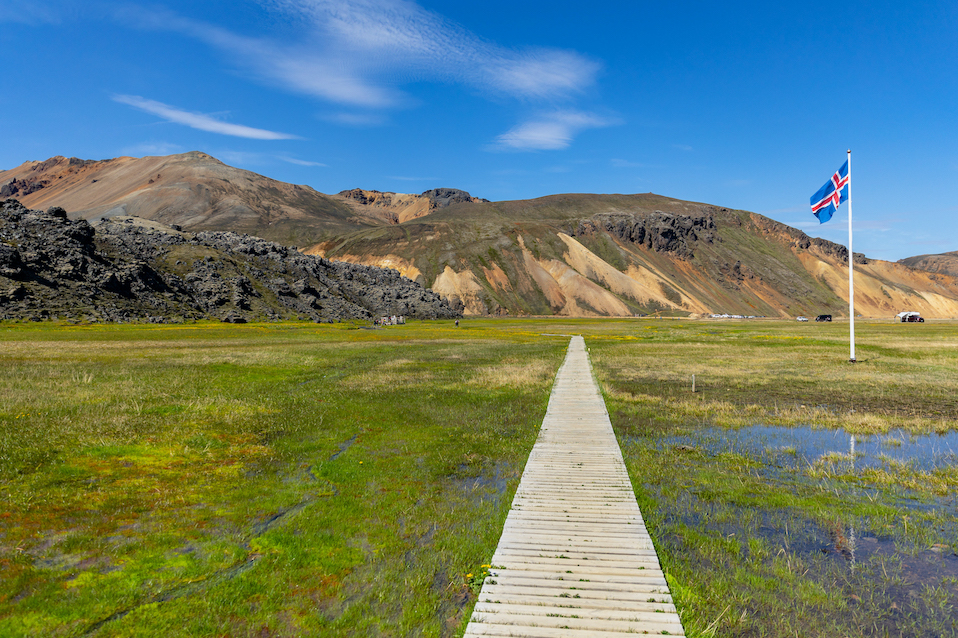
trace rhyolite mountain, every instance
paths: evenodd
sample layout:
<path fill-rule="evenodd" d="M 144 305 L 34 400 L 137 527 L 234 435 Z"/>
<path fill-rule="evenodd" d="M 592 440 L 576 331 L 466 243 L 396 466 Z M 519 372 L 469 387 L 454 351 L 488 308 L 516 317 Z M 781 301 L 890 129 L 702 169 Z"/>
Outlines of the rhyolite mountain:
<path fill-rule="evenodd" d="M 451 188 L 411 195 L 354 189 L 328 195 L 230 167 L 205 154 L 195 152 L 166 157 L 122 158 L 97 162 L 60 158 L 28 163 L 0 173 L 0 191 L 30 207 L 63 206 L 73 218 L 94 219 L 124 214 L 181 226 L 185 231 L 226 230 L 261 236 L 333 260 L 395 269 L 473 314 L 600 316 L 664 313 L 678 315 L 721 313 L 783 317 L 820 314 L 847 315 L 848 253 L 844 246 L 819 239 L 755 213 L 649 194 L 621 195 L 564 194 L 523 201 L 490 202 Z M 901 310 L 916 310 L 929 317 L 958 317 L 958 280 L 953 274 L 916 269 L 904 264 L 870 259 L 855 253 L 856 312 L 866 316 L 891 317 Z"/>
<path fill-rule="evenodd" d="M 910 257 L 899 260 L 898 262 L 915 269 L 954 276 L 958 276 L 958 251 L 937 254 L 929 254 Z"/>
<path fill-rule="evenodd" d="M 337 195 L 324 195 L 307 186 L 289 184 L 229 166 L 202 152 L 190 152 L 178 155 L 138 158 L 126 157 L 104 160 L 86 160 L 57 156 L 44 161 L 30 161 L 10 170 L 0 171 L 0 199 L 15 198 L 29 208 L 44 209 L 55 205 L 69 211 L 71 218 L 94 220 L 122 216 L 134 216 L 192 230 L 228 230 L 295 244 L 299 238 L 315 241 L 319 238 L 337 236 L 346 232 L 414 219 L 453 203 L 482 201 L 456 189 L 434 189 L 418 196 L 357 189 L 347 190 Z"/>
<path fill-rule="evenodd" d="M 72 218 L 91 220 L 121 216 L 134 216 L 192 230 L 226 230 L 294 243 L 301 235 L 312 239 L 376 224 L 378 220 L 365 222 L 344 202 L 317 192 L 309 187 L 288 184 L 229 166 L 204 153 L 192 152 L 171 156 L 137 158 L 123 157 L 106 160 L 83 160 L 75 158 L 54 157 L 42 162 L 32 161 L 0 173 L 0 198 L 15 198 L 28 208 L 41 210 L 55 205 L 66 209 Z"/>

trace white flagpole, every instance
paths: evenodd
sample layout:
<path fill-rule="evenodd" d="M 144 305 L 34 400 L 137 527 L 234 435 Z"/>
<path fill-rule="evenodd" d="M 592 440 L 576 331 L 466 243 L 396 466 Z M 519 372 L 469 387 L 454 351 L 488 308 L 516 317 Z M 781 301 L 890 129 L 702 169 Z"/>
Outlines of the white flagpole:
<path fill-rule="evenodd" d="M 850 335 L 850 357 L 849 362 L 856 363 L 855 348 L 855 336 L 854 323 L 855 319 L 854 306 L 853 258 L 852 235 L 852 202 L 851 157 L 851 151 L 847 150 L 848 174 L 848 209 L 849 213 L 848 217 L 849 229 L 848 257 L 849 261 L 849 313 Z"/>

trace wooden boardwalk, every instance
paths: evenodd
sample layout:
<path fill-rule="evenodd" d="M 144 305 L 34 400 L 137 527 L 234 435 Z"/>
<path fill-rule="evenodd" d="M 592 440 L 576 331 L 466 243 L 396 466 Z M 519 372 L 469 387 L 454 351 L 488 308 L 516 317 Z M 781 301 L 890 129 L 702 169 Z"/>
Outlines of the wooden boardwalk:
<path fill-rule="evenodd" d="M 487 577 L 464 636 L 510 636 L 543 638 L 636 635 L 685 635 L 645 526 L 603 401 L 595 382 L 582 336 L 572 338 L 566 358 L 556 378 L 541 431 L 527 463 Z"/>

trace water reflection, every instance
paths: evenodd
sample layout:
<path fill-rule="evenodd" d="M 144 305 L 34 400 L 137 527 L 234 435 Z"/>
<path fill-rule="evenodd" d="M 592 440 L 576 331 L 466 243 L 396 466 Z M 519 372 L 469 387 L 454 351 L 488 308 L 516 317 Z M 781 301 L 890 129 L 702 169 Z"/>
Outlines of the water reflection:
<path fill-rule="evenodd" d="M 709 456 L 733 453 L 757 461 L 763 466 L 760 472 L 770 480 L 789 484 L 814 483 L 849 475 L 861 477 L 866 470 L 885 468 L 894 465 L 929 474 L 946 467 L 953 472 L 958 458 L 958 433 L 917 435 L 901 430 L 892 430 L 885 434 L 865 435 L 851 433 L 845 430 L 755 425 L 737 430 L 718 428 L 702 428 L 658 440 L 657 446 L 700 451 Z M 835 520 L 818 533 L 818 550 L 827 555 L 842 559 L 853 571 L 859 561 L 867 561 L 876 553 L 888 555 L 896 552 L 894 535 L 903 531 L 884 524 L 883 529 L 876 529 L 867 521 L 853 520 Z M 899 492 L 899 497 L 894 499 L 898 507 L 921 510 L 950 509 L 958 502 L 954 494 L 929 498 L 912 498 Z M 879 497 L 879 486 L 844 481 L 840 485 L 843 498 L 873 500 Z M 908 515 L 899 520 L 907 535 Z M 953 551 L 945 552 L 951 562 L 958 558 Z M 805 539 L 815 545 L 815 533 Z M 954 522 L 942 526 L 953 530 Z"/>
<path fill-rule="evenodd" d="M 857 435 L 841 429 L 817 429 L 809 426 L 793 427 L 756 425 L 736 430 L 709 428 L 669 438 L 666 444 L 701 446 L 707 453 L 733 452 L 759 458 L 771 465 L 790 470 L 803 469 L 824 457 L 833 462 L 845 462 L 849 469 L 881 468 L 890 461 L 908 465 L 917 470 L 928 472 L 958 463 L 958 432 L 953 431 L 943 434 L 915 435 L 903 430 L 892 430 L 885 434 L 869 435 Z"/>
<path fill-rule="evenodd" d="M 955 493 L 909 494 L 906 486 L 880 484 L 866 478 L 871 469 L 886 470 L 881 476 L 897 480 L 895 464 L 908 468 L 902 477 L 954 468 L 958 459 L 958 433 L 915 435 L 900 430 L 878 435 L 861 435 L 842 430 L 828 430 L 805 427 L 754 426 L 737 430 L 705 428 L 661 438 L 633 436 L 637 456 L 659 449 L 683 458 L 678 467 L 716 466 L 729 469 L 728 473 L 702 474 L 717 483 L 693 481 L 680 470 L 675 480 L 649 481 L 643 489 L 662 505 L 664 534 L 659 541 L 666 555 L 677 556 L 703 570 L 735 570 L 747 565 L 758 573 L 773 573 L 782 567 L 843 597 L 850 624 L 861 632 L 835 634 L 867 636 L 958 636 L 958 525 Z M 717 484 L 726 477 L 734 484 L 736 472 L 744 472 L 800 497 L 793 506 L 776 499 L 764 506 Z M 810 494 L 836 495 L 849 507 L 817 508 L 802 500 Z"/>

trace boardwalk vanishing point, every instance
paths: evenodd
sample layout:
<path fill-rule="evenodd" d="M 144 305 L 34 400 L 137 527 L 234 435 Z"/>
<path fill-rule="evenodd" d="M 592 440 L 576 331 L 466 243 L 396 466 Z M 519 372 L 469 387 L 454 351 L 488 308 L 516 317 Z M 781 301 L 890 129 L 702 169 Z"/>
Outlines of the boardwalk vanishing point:
<path fill-rule="evenodd" d="M 590 636 L 685 635 L 637 503 L 604 403 L 593 375 L 583 337 L 572 337 L 565 361 L 558 372 L 541 430 L 526 465 L 486 578 L 464 636 L 509 636 L 536 638 L 572 638 Z"/>

